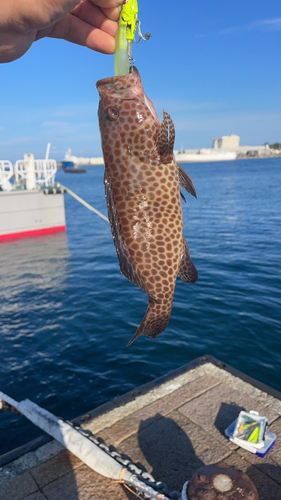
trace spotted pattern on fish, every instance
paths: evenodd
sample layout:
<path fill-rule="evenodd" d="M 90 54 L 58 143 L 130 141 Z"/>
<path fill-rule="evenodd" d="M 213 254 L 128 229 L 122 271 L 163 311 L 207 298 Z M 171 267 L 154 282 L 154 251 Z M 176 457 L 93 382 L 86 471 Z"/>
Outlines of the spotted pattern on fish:
<path fill-rule="evenodd" d="M 97 82 L 97 87 L 100 95 L 99 120 L 105 168 L 105 189 L 110 223 L 121 271 L 128 279 L 149 295 L 149 305 L 143 321 L 129 344 L 140 335 L 147 335 L 154 338 L 164 331 L 168 324 L 170 317 L 177 274 L 185 282 L 195 282 L 198 276 L 196 269 L 191 260 L 189 250 L 183 235 L 183 221 L 179 182 L 180 176 L 182 186 L 196 196 L 196 192 L 192 180 L 175 161 L 173 151 L 175 136 L 175 127 L 169 114 L 164 110 L 161 125 L 153 105 L 144 92 L 138 71 L 134 67 L 131 73 L 125 76 L 108 78 Z"/>

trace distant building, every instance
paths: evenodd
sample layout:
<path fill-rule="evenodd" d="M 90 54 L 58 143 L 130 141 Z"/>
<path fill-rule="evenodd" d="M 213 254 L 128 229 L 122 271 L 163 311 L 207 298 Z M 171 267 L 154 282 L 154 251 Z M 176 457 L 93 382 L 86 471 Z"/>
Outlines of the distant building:
<path fill-rule="evenodd" d="M 217 138 L 213 139 L 213 143 L 212 148 L 215 149 L 225 149 L 229 150 L 238 148 L 239 146 L 240 139 L 239 135 L 231 134 L 226 136 L 222 136 L 221 138 Z"/>

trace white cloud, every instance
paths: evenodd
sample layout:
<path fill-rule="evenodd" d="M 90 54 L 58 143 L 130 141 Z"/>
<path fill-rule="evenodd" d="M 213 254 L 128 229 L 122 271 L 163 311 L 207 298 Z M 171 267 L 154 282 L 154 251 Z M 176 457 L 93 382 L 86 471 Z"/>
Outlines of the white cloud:
<path fill-rule="evenodd" d="M 70 122 L 58 121 L 47 121 L 40 124 L 44 131 L 43 133 L 48 135 L 50 138 L 50 140 L 54 140 L 61 139 L 64 137 L 77 137 L 83 135 L 90 135 L 94 134 L 97 130 L 97 123 L 91 122 L 80 122 L 78 121 L 74 123 Z"/>
<path fill-rule="evenodd" d="M 74 112 L 72 111 L 58 111 L 53 114 L 56 116 L 74 116 Z"/>
<path fill-rule="evenodd" d="M 15 137 L 11 139 L 7 140 L 4 140 L 0 141 L 0 146 L 8 146 L 17 145 L 30 142 L 35 140 L 37 138 L 33 137 L 29 136 L 30 137 Z"/>
<path fill-rule="evenodd" d="M 71 125 L 69 122 L 50 121 L 49 121 L 42 123 L 41 127 L 65 127 Z"/>
<path fill-rule="evenodd" d="M 75 120 L 79 122 L 82 117 L 88 121 L 97 119 L 98 101 L 94 101 L 85 103 L 71 103 L 67 105 L 57 106 L 44 105 L 40 106 L 31 106 L 23 102 L 21 106 L 10 104 L 1 106 L 1 115 L 5 117 L 5 124 L 13 123 L 13 129 L 15 126 L 24 127 L 31 123 L 38 123 L 66 121 L 69 122 Z"/>
<path fill-rule="evenodd" d="M 219 34 L 229 34 L 243 32 L 252 30 L 275 31 L 281 31 L 281 17 L 278 18 L 268 19 L 253 21 L 244 25 L 240 25 L 224 29 L 220 31 L 219 30 Z"/>

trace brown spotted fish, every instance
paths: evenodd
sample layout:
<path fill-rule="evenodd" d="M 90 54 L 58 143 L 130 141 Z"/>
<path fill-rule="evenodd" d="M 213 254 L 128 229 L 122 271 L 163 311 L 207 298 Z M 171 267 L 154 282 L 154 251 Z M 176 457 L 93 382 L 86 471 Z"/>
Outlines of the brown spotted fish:
<path fill-rule="evenodd" d="M 105 191 L 108 209 L 108 214 L 121 271 L 129 280 L 144 291 L 149 297 L 149 304 L 145 317 L 129 344 L 142 334 L 155 338 L 164 331 L 168 324 L 170 317 L 177 275 L 185 282 L 194 283 L 198 278 L 197 270 L 191 260 L 188 246 L 183 236 L 183 218 L 181 200 L 180 185 L 196 197 L 196 193 L 192 180 L 176 162 L 173 153 L 175 129 L 172 119 L 166 111 L 163 112 L 163 120 L 161 124 L 152 103 L 145 95 L 138 70 L 133 66 L 128 75 L 108 78 L 97 81 L 97 88 L 100 96 L 99 113 L 99 121 L 105 167 Z"/>

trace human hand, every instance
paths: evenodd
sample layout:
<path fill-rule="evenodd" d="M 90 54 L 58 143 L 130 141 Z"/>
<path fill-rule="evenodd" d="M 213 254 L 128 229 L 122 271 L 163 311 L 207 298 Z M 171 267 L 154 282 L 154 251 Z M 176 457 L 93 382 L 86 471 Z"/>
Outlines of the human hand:
<path fill-rule="evenodd" d="M 33 42 L 44 37 L 60 38 L 89 48 L 93 50 L 107 54 L 113 54 L 115 50 L 115 34 L 117 30 L 120 13 L 123 0 L 67 0 L 13 0 L 0 0 L 1 7 L 0 30 L 0 62 L 8 62 L 18 59 L 29 49 Z"/>

